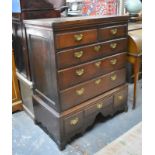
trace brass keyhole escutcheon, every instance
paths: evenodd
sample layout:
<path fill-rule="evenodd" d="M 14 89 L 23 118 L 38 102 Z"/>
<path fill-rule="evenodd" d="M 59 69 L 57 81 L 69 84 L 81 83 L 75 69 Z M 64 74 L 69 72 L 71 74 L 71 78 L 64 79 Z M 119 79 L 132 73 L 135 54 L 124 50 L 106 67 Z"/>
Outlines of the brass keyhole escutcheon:
<path fill-rule="evenodd" d="M 112 35 L 116 35 L 117 33 L 117 28 L 113 28 L 115 29 L 111 29 L 110 31 Z"/>
<path fill-rule="evenodd" d="M 118 98 L 119 100 L 123 100 L 123 96 L 121 95 L 119 95 Z"/>
<path fill-rule="evenodd" d="M 111 80 L 114 81 L 116 80 L 117 76 L 118 75 L 113 75 L 112 77 L 111 75 Z"/>
<path fill-rule="evenodd" d="M 101 109 L 103 106 L 103 104 L 102 103 L 98 103 L 97 105 L 97 109 Z"/>
<path fill-rule="evenodd" d="M 96 67 L 100 67 L 101 65 L 101 61 L 97 62 L 95 64 Z"/>
<path fill-rule="evenodd" d="M 74 55 L 75 58 L 81 58 L 83 55 L 83 51 L 78 51 L 80 52 L 75 52 Z"/>
<path fill-rule="evenodd" d="M 83 38 L 83 34 L 78 34 L 74 35 L 75 42 L 76 41 L 81 41 Z"/>
<path fill-rule="evenodd" d="M 84 94 L 84 88 L 80 88 L 82 89 L 76 90 L 76 94 L 79 96 Z"/>
<path fill-rule="evenodd" d="M 109 61 L 111 62 L 110 63 L 113 65 L 115 65 L 117 63 L 117 59 L 113 59 Z"/>
<path fill-rule="evenodd" d="M 101 45 L 98 45 L 94 47 L 94 50 L 97 52 L 99 52 L 101 48 Z"/>
<path fill-rule="evenodd" d="M 101 83 L 101 79 L 99 79 L 95 81 L 95 84 L 98 85 Z"/>
<path fill-rule="evenodd" d="M 111 43 L 110 46 L 113 50 L 114 49 L 117 47 L 117 43 Z"/>
<path fill-rule="evenodd" d="M 81 76 L 84 74 L 84 69 L 80 69 L 76 70 L 76 75 Z"/>
<path fill-rule="evenodd" d="M 70 124 L 74 126 L 75 125 L 77 125 L 79 121 L 79 118 L 75 117 L 77 118 L 72 119 L 70 122 Z"/>

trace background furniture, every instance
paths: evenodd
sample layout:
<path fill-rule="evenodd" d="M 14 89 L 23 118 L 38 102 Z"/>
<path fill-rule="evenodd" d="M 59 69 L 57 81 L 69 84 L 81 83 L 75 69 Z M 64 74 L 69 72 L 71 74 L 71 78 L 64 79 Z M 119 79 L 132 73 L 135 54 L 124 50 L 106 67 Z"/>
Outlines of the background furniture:
<path fill-rule="evenodd" d="M 92 16 L 103 15 L 101 16 L 106 15 L 114 15 L 118 14 L 119 10 L 118 11 L 119 5 L 119 4 L 117 0 L 84 0 L 83 4 L 82 13 L 83 16 Z"/>
<path fill-rule="evenodd" d="M 21 12 L 15 13 L 17 12 L 13 12 L 12 16 L 13 24 L 13 28 L 14 44 L 15 56 L 15 60 L 18 72 L 20 73 L 29 80 L 31 80 L 30 70 L 29 61 L 29 57 L 27 49 L 27 44 L 25 36 L 25 30 L 23 24 L 23 20 L 26 19 L 46 18 L 59 17 L 60 17 L 60 11 L 58 10 L 54 10 L 53 3 L 51 3 L 45 0 L 33 0 L 29 1 L 25 0 L 20 0 L 20 8 Z"/>
<path fill-rule="evenodd" d="M 16 74 L 16 68 L 14 58 L 14 54 L 12 51 L 12 112 L 19 111 L 17 110 L 22 110 L 22 103 L 20 95 L 19 87 Z"/>
<path fill-rule="evenodd" d="M 13 1 L 14 6 L 13 4 L 12 23 L 13 41 L 13 45 L 15 56 L 15 61 L 17 69 L 17 75 L 20 83 L 21 93 L 21 98 L 22 96 L 24 110 L 33 118 L 34 118 L 32 100 L 32 89 L 33 85 L 31 79 L 30 68 L 29 55 L 27 46 L 27 42 L 23 20 L 41 18 L 49 18 L 60 17 L 61 12 L 64 11 L 65 6 L 65 0 L 58 0 L 60 1 L 54 0 L 15 0 L 17 1 Z"/>
<path fill-rule="evenodd" d="M 133 109 L 135 108 L 136 100 L 137 81 L 139 76 L 139 71 L 142 60 L 142 34 L 141 23 L 134 23 L 130 25 L 128 29 L 129 29 L 128 36 L 129 34 L 128 45 L 128 61 L 132 64 L 134 65 L 134 87 L 133 104 Z"/>
<path fill-rule="evenodd" d="M 82 16 L 82 9 L 84 0 L 66 0 L 66 4 L 68 7 L 67 15 L 70 16 Z"/>
<path fill-rule="evenodd" d="M 122 110 L 127 110 L 127 100 L 128 88 L 126 82 L 126 68 L 125 68 L 127 60 L 127 36 L 128 16 L 123 16 L 103 17 L 74 17 L 51 19 L 46 19 L 28 20 L 24 21 L 26 29 L 26 35 L 28 43 L 32 80 L 34 85 L 33 90 L 33 100 L 35 116 L 35 122 L 47 132 L 55 141 L 62 150 L 65 146 L 76 134 L 82 133 L 92 124 L 98 115 L 104 115 L 102 116 L 112 115 L 116 112 Z"/>

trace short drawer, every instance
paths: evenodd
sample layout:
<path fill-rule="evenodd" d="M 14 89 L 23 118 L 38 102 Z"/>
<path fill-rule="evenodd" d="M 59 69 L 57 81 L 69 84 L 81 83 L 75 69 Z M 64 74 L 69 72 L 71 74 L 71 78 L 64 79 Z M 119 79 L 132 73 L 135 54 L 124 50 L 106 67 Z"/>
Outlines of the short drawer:
<path fill-rule="evenodd" d="M 68 88 L 77 84 L 91 79 L 99 76 L 102 75 L 106 74 L 115 70 L 121 69 L 121 68 L 125 67 L 126 63 L 126 58 L 127 60 L 126 53 L 122 53 L 116 55 L 107 57 L 102 59 L 100 59 L 87 63 L 70 68 L 58 71 L 59 87 L 62 90 Z"/>
<path fill-rule="evenodd" d="M 116 25 L 118 26 L 113 26 L 101 28 L 99 30 L 99 40 L 102 41 L 108 40 L 120 37 L 124 37 L 127 36 L 127 25 Z"/>
<path fill-rule="evenodd" d="M 125 38 L 121 39 L 118 39 L 113 41 L 109 41 L 101 43 L 91 45 L 78 48 L 76 48 L 69 50 L 64 50 L 57 53 L 57 59 L 58 69 L 61 69 L 66 68 L 71 66 L 80 64 L 88 61 L 98 59 L 96 58 L 101 58 L 105 56 L 109 56 L 113 54 L 121 53 L 122 52 L 126 52 L 127 50 L 127 39 Z"/>
<path fill-rule="evenodd" d="M 123 104 L 126 104 L 127 102 L 128 91 L 128 87 L 125 87 L 125 88 L 118 92 L 114 94 L 114 107 L 117 107 Z"/>
<path fill-rule="evenodd" d="M 122 69 L 99 77 L 89 81 L 82 83 L 78 85 L 62 91 L 60 91 L 60 100 L 62 108 L 62 111 L 66 110 L 79 104 L 82 103 L 82 102 L 92 98 L 103 93 L 116 87 L 120 85 L 125 83 L 126 79 L 126 69 Z"/>
<path fill-rule="evenodd" d="M 113 102 L 113 96 L 109 96 L 111 97 L 107 97 L 101 100 L 95 102 L 95 104 L 93 104 L 93 105 L 86 108 L 85 109 L 85 116 L 89 116 L 94 114 L 97 113 L 102 112 L 107 106 L 111 106 L 112 108 Z"/>
<path fill-rule="evenodd" d="M 55 39 L 56 44 L 56 48 L 59 49 L 70 47 L 81 45 L 93 43 L 97 41 L 97 30 L 95 29 L 89 29 L 91 30 L 86 30 L 82 31 L 72 32 L 64 33 L 56 34 Z"/>
<path fill-rule="evenodd" d="M 74 114 L 63 119 L 65 120 L 63 120 L 64 122 L 65 133 L 75 132 L 75 130 L 79 129 L 83 124 L 84 117 L 83 116 L 83 112 L 81 109 L 81 111 Z"/>

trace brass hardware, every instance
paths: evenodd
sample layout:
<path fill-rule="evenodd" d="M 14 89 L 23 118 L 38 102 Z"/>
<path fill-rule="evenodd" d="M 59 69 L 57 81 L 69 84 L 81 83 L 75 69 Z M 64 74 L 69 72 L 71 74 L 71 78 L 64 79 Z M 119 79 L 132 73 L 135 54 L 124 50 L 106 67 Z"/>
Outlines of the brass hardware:
<path fill-rule="evenodd" d="M 112 77 L 111 75 L 111 80 L 114 81 L 115 81 L 117 77 L 118 76 L 114 75 Z"/>
<path fill-rule="evenodd" d="M 76 75 L 81 76 L 84 74 L 84 69 L 80 69 L 76 70 Z"/>
<path fill-rule="evenodd" d="M 110 31 L 112 35 L 118 34 L 117 33 L 117 28 L 113 28 L 115 29 L 111 29 Z"/>
<path fill-rule="evenodd" d="M 96 52 L 100 51 L 101 47 L 102 46 L 98 45 L 94 47 L 94 49 Z"/>
<path fill-rule="evenodd" d="M 76 94 L 80 96 L 81 95 L 84 93 L 84 88 L 80 88 L 82 89 L 76 90 Z"/>
<path fill-rule="evenodd" d="M 97 109 L 101 109 L 103 106 L 103 104 L 102 103 L 98 103 L 97 105 Z"/>
<path fill-rule="evenodd" d="M 110 46 L 113 50 L 114 49 L 117 47 L 117 43 L 111 43 Z"/>
<path fill-rule="evenodd" d="M 95 85 L 96 83 L 97 85 L 101 83 L 101 79 L 99 79 L 95 81 Z"/>
<path fill-rule="evenodd" d="M 75 58 L 81 58 L 83 55 L 83 51 L 78 51 L 80 52 L 75 52 L 74 55 Z"/>
<path fill-rule="evenodd" d="M 100 67 L 101 63 L 101 61 L 97 62 L 95 64 L 96 67 Z"/>
<path fill-rule="evenodd" d="M 77 118 L 75 118 L 70 121 L 70 125 L 77 125 L 79 121 L 79 118 L 75 117 Z"/>
<path fill-rule="evenodd" d="M 123 96 L 121 95 L 119 96 L 118 97 L 119 100 L 123 100 Z"/>
<path fill-rule="evenodd" d="M 75 42 L 76 41 L 81 41 L 83 38 L 83 34 L 78 34 L 74 35 Z"/>
<path fill-rule="evenodd" d="M 111 62 L 110 63 L 113 65 L 115 65 L 117 63 L 117 59 L 113 59 L 109 61 Z"/>

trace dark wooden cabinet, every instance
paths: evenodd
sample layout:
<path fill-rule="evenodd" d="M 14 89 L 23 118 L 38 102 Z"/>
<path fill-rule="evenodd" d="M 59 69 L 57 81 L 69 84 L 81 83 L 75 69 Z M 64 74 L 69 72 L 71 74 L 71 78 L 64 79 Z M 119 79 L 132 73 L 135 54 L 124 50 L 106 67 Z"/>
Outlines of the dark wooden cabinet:
<path fill-rule="evenodd" d="M 64 3 L 65 2 L 61 0 L 61 1 L 59 4 L 59 9 L 54 7 L 55 0 L 28 0 L 30 1 L 24 0 L 20 0 L 20 6 L 21 12 L 19 13 L 12 13 L 12 30 L 14 43 L 13 46 L 15 53 L 15 61 L 18 72 L 22 74 L 25 78 L 31 81 L 30 67 L 28 50 L 27 47 L 27 42 L 25 32 L 24 23 L 23 25 L 23 20 L 28 19 L 48 18 L 50 18 L 60 17 L 60 8 Z"/>
<path fill-rule="evenodd" d="M 120 110 L 127 110 L 127 95 L 128 89 L 126 81 L 127 43 L 127 38 L 128 16 L 110 16 L 108 17 L 82 17 L 49 19 L 27 20 L 24 21 L 26 29 L 26 34 L 30 59 L 31 73 L 34 86 L 33 89 L 33 101 L 36 123 L 40 125 L 56 142 L 61 150 L 68 143 L 73 136 L 79 133 L 83 133 L 94 121 L 97 115 L 101 113 L 104 116 L 111 115 Z"/>
<path fill-rule="evenodd" d="M 62 10 L 61 7 L 65 5 L 65 0 L 19 0 L 21 12 L 13 12 L 12 15 L 12 26 L 13 40 L 13 44 L 15 59 L 16 67 L 19 74 L 16 75 L 18 75 L 21 91 L 21 95 L 23 103 L 23 107 L 26 112 L 33 118 L 34 117 L 33 113 L 32 98 L 32 92 L 31 87 L 32 79 L 30 69 L 30 65 L 29 54 L 27 44 L 27 40 L 25 32 L 25 28 L 23 23 L 23 19 L 24 20 L 44 18 L 51 18 L 60 17 L 60 14 Z"/>

